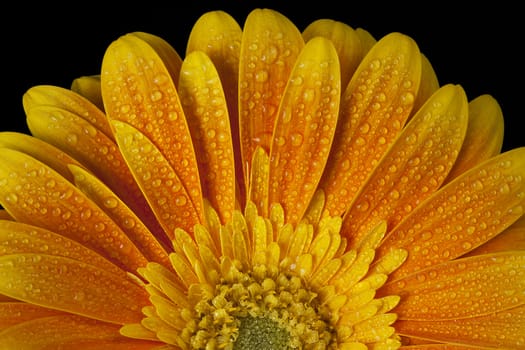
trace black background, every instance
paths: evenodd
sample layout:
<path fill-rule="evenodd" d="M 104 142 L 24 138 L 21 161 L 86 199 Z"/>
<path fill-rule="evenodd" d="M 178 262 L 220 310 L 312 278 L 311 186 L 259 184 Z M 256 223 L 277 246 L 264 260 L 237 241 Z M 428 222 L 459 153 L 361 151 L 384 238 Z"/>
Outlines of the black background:
<path fill-rule="evenodd" d="M 463 3 L 422 2 L 333 1 L 323 0 L 311 2 L 229 1 L 181 1 L 160 2 L 148 0 L 141 2 L 112 2 L 108 0 L 104 3 L 88 2 L 74 2 L 57 5 L 47 2 L 32 4 L 19 1 L 2 10 L 0 25 L 3 35 L 1 54 L 2 80 L 2 114 L 0 118 L 0 130 L 13 130 L 27 132 L 21 101 L 22 95 L 32 85 L 47 84 L 68 87 L 73 79 L 83 75 L 98 74 L 105 49 L 111 41 L 128 32 L 143 31 L 161 36 L 173 45 L 180 55 L 184 56 L 185 44 L 193 24 L 204 11 L 222 9 L 234 16 L 241 26 L 250 10 L 257 7 L 273 8 L 287 16 L 302 30 L 315 19 L 329 18 L 345 22 L 354 28 L 361 27 L 367 30 L 377 39 L 390 32 L 397 31 L 410 35 L 432 63 L 441 84 L 450 83 L 462 85 L 470 99 L 485 93 L 491 94 L 499 101 L 505 117 L 505 133 L 504 150 L 525 145 L 522 122 L 524 98 L 524 73 L 522 12 L 517 5 L 509 5 L 502 2 L 473 2 L 474 7 L 467 8 Z"/>

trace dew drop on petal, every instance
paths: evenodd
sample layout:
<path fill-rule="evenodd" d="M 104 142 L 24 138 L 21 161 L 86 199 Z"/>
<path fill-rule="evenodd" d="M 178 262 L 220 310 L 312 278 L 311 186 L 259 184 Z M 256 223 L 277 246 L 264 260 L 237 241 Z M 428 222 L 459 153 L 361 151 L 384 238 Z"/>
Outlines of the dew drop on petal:
<path fill-rule="evenodd" d="M 111 209 L 117 207 L 118 203 L 117 199 L 113 197 L 108 197 L 104 199 L 103 203 L 106 208 L 110 208 Z"/>

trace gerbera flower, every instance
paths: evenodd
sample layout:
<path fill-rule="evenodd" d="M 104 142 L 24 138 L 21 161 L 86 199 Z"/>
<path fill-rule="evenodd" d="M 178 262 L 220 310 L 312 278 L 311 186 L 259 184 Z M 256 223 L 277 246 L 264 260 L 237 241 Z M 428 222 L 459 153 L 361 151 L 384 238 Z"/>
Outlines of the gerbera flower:
<path fill-rule="evenodd" d="M 107 48 L 99 75 L 77 78 L 70 89 L 52 86 L 33 86 L 22 99 L 31 135 L 9 132 L 0 133 L 0 202 L 4 209 L 0 226 L 0 349 L 172 349 L 397 349 L 450 349 L 523 348 L 525 344 L 525 250 L 523 206 L 525 199 L 525 147 L 502 152 L 503 122 L 500 106 L 489 94 L 469 100 L 460 85 L 440 85 L 430 64 L 411 37 L 395 32 L 376 40 L 367 32 L 329 19 L 316 21 L 301 31 L 281 13 L 259 8 L 250 13 L 242 27 L 224 11 L 204 13 L 192 29 L 184 59 L 162 38 L 138 31 L 119 37 Z"/>

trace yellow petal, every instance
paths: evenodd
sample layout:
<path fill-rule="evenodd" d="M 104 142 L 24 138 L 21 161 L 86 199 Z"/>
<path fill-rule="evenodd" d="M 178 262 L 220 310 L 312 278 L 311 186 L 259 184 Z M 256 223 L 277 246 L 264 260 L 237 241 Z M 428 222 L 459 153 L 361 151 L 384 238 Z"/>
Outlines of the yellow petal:
<path fill-rule="evenodd" d="M 447 85 L 436 92 L 406 126 L 369 178 L 344 218 L 342 231 L 354 247 L 359 246 L 361 239 L 382 220 L 386 220 L 388 228 L 396 227 L 399 221 L 440 187 L 452 167 L 461 147 L 467 129 L 468 113 L 467 96 L 459 86 Z"/>
<path fill-rule="evenodd" d="M 483 255 L 450 261 L 428 268 L 385 285 L 380 293 L 387 295 L 401 295 L 401 303 L 394 309 L 400 320 L 454 320 L 489 315 L 525 304 L 525 296 L 523 292 L 525 288 L 525 272 L 523 268 L 525 261 L 525 251 L 512 251 L 507 252 Z"/>
<path fill-rule="evenodd" d="M 123 36 L 112 43 L 106 51 L 102 64 L 101 84 L 107 115 L 112 120 L 121 121 L 140 131 L 155 146 L 183 184 L 184 190 L 191 198 L 191 203 L 201 218 L 203 214 L 202 196 L 198 169 L 188 126 L 175 87 L 177 80 L 173 80 L 177 63 L 163 61 L 175 54 L 162 40 L 143 33 L 132 33 Z"/>
<path fill-rule="evenodd" d="M 456 346 L 465 345 L 466 349 L 479 348 L 504 349 L 520 349 L 524 347 L 525 343 L 524 333 L 525 327 L 525 306 L 523 305 L 512 309 L 485 316 L 462 319 L 455 319 L 440 321 L 396 321 L 395 326 L 397 334 L 426 339 L 430 341 L 458 344 Z M 415 347 L 415 349 L 449 349 L 449 347 L 444 348 L 436 347 Z M 465 349 L 462 346 L 457 349 Z"/>
<path fill-rule="evenodd" d="M 98 74 L 93 76 L 84 76 L 74 79 L 71 85 L 71 90 L 76 93 L 84 97 L 93 103 L 96 107 L 102 111 L 104 111 L 104 109 L 101 92 L 100 77 Z"/>
<path fill-rule="evenodd" d="M 44 163 L 68 180 L 72 182 L 73 178 L 68 168 L 69 164 L 80 166 L 79 162 L 64 152 L 54 146 L 35 137 L 21 133 L 11 132 L 0 132 L 0 147 L 3 147 L 22 152 Z"/>
<path fill-rule="evenodd" d="M 152 214 L 124 159 L 115 142 L 87 121 L 77 115 L 53 106 L 38 106 L 31 109 L 27 112 L 28 125 L 31 131 L 38 138 L 54 145 L 75 158 L 85 167 L 91 171 L 110 188 L 142 219 L 154 230 L 159 225 L 152 218 Z"/>
<path fill-rule="evenodd" d="M 223 223 L 229 221 L 235 206 L 235 171 L 232 134 L 230 128 L 230 120 L 224 94 L 219 76 L 211 60 L 202 51 L 195 51 L 186 57 L 182 66 L 179 84 L 179 92 L 181 101 L 188 123 L 199 167 L 203 189 L 203 193 L 218 213 Z"/>
<path fill-rule="evenodd" d="M 500 107 L 497 101 L 492 97 L 488 95 L 482 95 L 469 102 L 469 122 L 464 144 L 454 167 L 448 177 L 447 181 L 450 181 L 457 176 L 481 162 L 500 153 L 503 142 L 503 115 Z"/>
<path fill-rule="evenodd" d="M 233 17 L 224 11 L 211 11 L 202 15 L 195 23 L 189 35 L 186 52 L 186 56 L 195 51 L 201 51 L 207 54 L 213 63 L 220 77 L 229 112 L 232 137 L 232 141 L 236 150 L 240 150 L 238 106 L 238 90 L 239 62 L 242 33 L 242 29 Z M 240 152 L 235 152 L 236 179 L 239 183 L 240 199 L 241 206 L 245 204 L 246 195 L 243 174 L 242 163 Z"/>
<path fill-rule="evenodd" d="M 268 206 L 270 203 L 268 202 L 269 180 L 270 163 L 268 155 L 261 147 L 257 147 L 254 152 L 253 157 L 250 184 L 248 191 L 248 197 L 257 207 L 260 215 L 267 216 L 268 212 Z"/>
<path fill-rule="evenodd" d="M 0 348 L 5 349 L 39 349 L 43 350 L 62 349 L 72 348 L 80 350 L 149 350 L 159 346 L 161 343 L 136 340 L 127 338 L 119 334 L 119 326 L 72 315 L 45 317 L 23 323 L 6 329 L 0 332 Z"/>
<path fill-rule="evenodd" d="M 516 250 L 525 250 L 525 215 L 523 215 L 507 229 L 490 240 L 467 254 L 467 256 L 485 254 L 503 251 Z"/>
<path fill-rule="evenodd" d="M 463 174 L 437 192 L 407 216 L 385 239 L 379 250 L 379 256 L 389 251 L 391 247 L 405 248 L 408 252 L 408 259 L 391 276 L 401 277 L 425 267 L 460 256 L 482 244 L 502 231 L 522 215 L 525 198 L 525 148 L 519 148 L 504 153 L 485 162 Z"/>
<path fill-rule="evenodd" d="M 92 250 L 80 243 L 55 233 L 42 228 L 18 222 L 6 221 L 0 221 L 0 254 L 5 255 L 31 253 L 34 254 L 50 254 L 57 256 L 65 257 L 76 260 L 80 262 L 88 263 L 111 273 L 125 275 L 126 272 Z"/>
<path fill-rule="evenodd" d="M 145 265 L 146 260 L 125 234 L 97 205 L 90 200 L 79 190 L 57 173 L 43 164 L 25 154 L 9 149 L 0 149 L 0 159 L 2 166 L 0 170 L 0 203 L 17 221 L 31 224 L 54 231 L 79 242 L 94 250 L 128 271 L 135 271 L 137 267 Z"/>
<path fill-rule="evenodd" d="M 355 71 L 358 65 L 366 53 L 361 45 L 361 41 L 357 33 L 348 25 L 338 21 L 327 19 L 320 19 L 313 22 L 306 27 L 302 34 L 305 42 L 317 36 L 322 36 L 330 40 L 335 46 L 340 61 L 341 81 L 341 86 L 344 91 L 351 77 Z"/>
<path fill-rule="evenodd" d="M 23 96 L 23 103 L 24 109 L 27 115 L 34 108 L 47 106 L 52 109 L 63 110 L 80 117 L 88 123 L 104 133 L 107 137 L 112 138 L 111 129 L 106 117 L 101 109 L 79 94 L 70 90 L 59 87 L 47 85 L 41 85 L 30 88 Z"/>
<path fill-rule="evenodd" d="M 115 136 L 120 149 L 137 182 L 148 201 L 157 218 L 167 234 L 172 238 L 175 228 L 181 228 L 191 233 L 194 225 L 202 221 L 193 203 L 189 193 L 171 165 L 152 141 L 146 136 L 129 124 L 114 120 L 113 124 L 115 129 Z"/>
<path fill-rule="evenodd" d="M 327 160 L 337 121 L 340 96 L 340 75 L 337 54 L 331 42 L 326 39 L 319 37 L 309 41 L 299 56 L 283 96 L 277 117 L 270 154 L 269 203 L 280 203 L 284 209 L 286 221 L 295 224 L 302 218 L 315 191 Z"/>
<path fill-rule="evenodd" d="M 131 240 L 140 250 L 149 261 L 153 261 L 161 263 L 166 266 L 170 266 L 167 252 L 162 243 L 168 246 L 168 240 L 163 231 L 159 230 L 155 231 L 155 236 L 151 232 L 129 207 L 97 178 L 82 168 L 71 165 L 70 169 L 75 179 L 75 185 L 102 209 L 114 222 L 118 224 Z"/>
<path fill-rule="evenodd" d="M 368 53 L 359 66 L 342 98 L 340 118 L 327 168 L 320 185 L 326 194 L 325 215 L 335 216 L 343 214 L 349 206 L 354 196 L 379 160 L 390 146 L 401 130 L 412 109 L 419 85 L 421 70 L 421 56 L 417 46 L 411 38 L 398 33 L 391 33 L 380 40 Z"/>
<path fill-rule="evenodd" d="M 109 322 L 120 324 L 139 322 L 142 318 L 141 308 L 148 304 L 148 293 L 125 275 L 108 272 L 96 266 L 68 258 L 43 254 L 24 254 L 5 255 L 0 257 L 0 292 L 11 297 L 33 304 L 77 314 Z"/>
<path fill-rule="evenodd" d="M 146 44 L 150 46 L 155 52 L 163 63 L 172 81 L 176 84 L 179 80 L 179 76 L 182 63 L 182 60 L 180 56 L 172 46 L 165 40 L 161 37 L 144 32 L 135 32 L 127 34 L 130 36 L 136 37 Z"/>
<path fill-rule="evenodd" d="M 304 41 L 297 27 L 287 18 L 278 12 L 268 9 L 254 9 L 246 18 L 242 39 L 239 68 L 239 109 L 241 144 L 241 149 L 246 181 L 251 169 L 252 156 L 257 146 L 262 147 L 265 151 L 269 152 L 275 120 L 281 99 L 292 68 L 299 53 L 304 45 Z"/>
<path fill-rule="evenodd" d="M 46 308 L 31 304 L 22 302 L 0 302 L 0 330 L 3 330 L 8 327 L 34 319 L 65 314 L 63 312 Z"/>
<path fill-rule="evenodd" d="M 439 88 L 439 84 L 438 79 L 434 70 L 430 62 L 427 57 L 423 54 L 421 54 L 421 75 L 420 84 L 417 95 L 415 103 L 414 102 L 413 112 L 417 112 L 420 108 Z"/>

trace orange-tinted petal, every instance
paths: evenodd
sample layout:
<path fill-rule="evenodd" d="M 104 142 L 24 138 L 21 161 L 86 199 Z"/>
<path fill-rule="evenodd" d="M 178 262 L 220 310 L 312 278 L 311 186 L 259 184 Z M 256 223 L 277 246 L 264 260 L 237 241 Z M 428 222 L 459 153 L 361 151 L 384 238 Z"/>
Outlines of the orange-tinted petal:
<path fill-rule="evenodd" d="M 79 162 L 64 152 L 54 146 L 35 137 L 21 133 L 11 132 L 0 132 L 0 147 L 3 147 L 22 152 L 38 160 L 47 165 L 57 172 L 66 179 L 72 182 L 73 178 L 68 168 L 69 164 L 81 166 Z"/>
<path fill-rule="evenodd" d="M 65 349 L 88 350 L 148 350 L 160 346 L 160 343 L 137 340 L 127 338 L 119 334 L 119 326 L 72 315 L 45 317 L 22 323 L 4 330 L 0 334 L 0 348 L 5 349 L 33 349 L 46 350 Z"/>
<path fill-rule="evenodd" d="M 37 318 L 66 314 L 63 312 L 42 307 L 32 304 L 21 302 L 0 302 L 0 331 L 8 327 Z"/>
<path fill-rule="evenodd" d="M 118 195 L 127 205 L 131 207 L 142 220 L 154 231 L 158 231 L 158 223 L 154 220 L 150 210 L 143 196 L 114 141 L 92 125 L 77 115 L 53 106 L 37 106 L 32 108 L 27 112 L 28 124 L 31 131 L 38 138 L 56 146 L 72 156 L 89 169 Z"/>
<path fill-rule="evenodd" d="M 361 45 L 361 41 L 357 33 L 348 25 L 338 21 L 327 19 L 320 19 L 313 22 L 306 27 L 302 34 L 305 42 L 317 36 L 322 36 L 330 40 L 334 45 L 339 57 L 341 76 L 341 85 L 343 92 L 347 85 L 360 62 L 366 53 Z"/>
<path fill-rule="evenodd" d="M 392 33 L 381 39 L 370 51 L 363 60 L 351 80 L 341 102 L 340 118 L 327 168 L 320 185 L 326 194 L 325 214 L 333 216 L 343 214 L 348 208 L 353 198 L 370 173 L 401 130 L 412 109 L 419 85 L 421 70 L 421 56 L 417 46 L 411 38 L 398 33 Z"/>
<path fill-rule="evenodd" d="M 525 345 L 525 306 L 523 305 L 512 309 L 485 316 L 462 319 L 455 319 L 440 321 L 425 321 L 403 320 L 397 321 L 394 325 L 398 334 L 427 339 L 431 341 L 436 341 L 460 345 L 465 344 L 469 350 L 469 346 L 476 348 L 507 349 L 522 349 Z M 431 347 L 429 349 L 448 349 L 449 348 L 437 348 Z M 428 349 L 426 348 L 416 347 L 415 349 Z"/>
<path fill-rule="evenodd" d="M 74 79 L 71 85 L 71 90 L 76 93 L 86 98 L 98 108 L 102 111 L 104 111 L 104 109 L 101 92 L 100 75 L 94 75 L 92 76 L 85 76 Z"/>
<path fill-rule="evenodd" d="M 523 215 L 507 229 L 490 240 L 467 254 L 467 256 L 485 254 L 503 251 L 516 250 L 525 250 L 525 215 Z"/>
<path fill-rule="evenodd" d="M 202 15 L 195 23 L 189 35 L 186 52 L 187 57 L 192 51 L 201 51 L 207 54 L 213 63 L 220 77 L 230 117 L 230 125 L 234 149 L 240 150 L 239 124 L 238 109 L 238 92 L 239 60 L 242 34 L 242 30 L 240 26 L 232 16 L 223 11 L 211 11 Z M 239 199 L 242 206 L 246 197 L 241 157 L 240 152 L 235 152 L 236 180 L 238 181 Z"/>
<path fill-rule="evenodd" d="M 408 257 L 404 264 L 392 274 L 391 278 L 400 277 L 429 266 L 458 257 L 482 244 L 502 231 L 522 215 L 525 198 L 525 148 L 519 148 L 504 153 L 485 162 L 463 174 L 442 188 L 413 211 L 387 236 L 377 254 L 382 255 L 394 247 L 403 247 L 409 252 Z"/>
<path fill-rule="evenodd" d="M 154 236 L 143 223 L 129 207 L 97 178 L 82 168 L 73 165 L 69 167 L 74 177 L 76 186 L 101 208 L 125 233 L 144 255 L 148 261 L 154 261 L 162 264 L 165 266 L 170 266 L 167 252 L 165 248 L 169 246 L 168 240 L 163 231 L 158 233 Z M 158 235 L 162 232 L 162 236 Z M 164 243 L 165 247 L 161 244 Z"/>
<path fill-rule="evenodd" d="M 129 34 L 129 35 L 137 38 L 144 43 L 151 47 L 155 52 L 163 63 L 165 68 L 169 75 L 173 83 L 177 84 L 179 77 L 182 61 L 181 57 L 171 45 L 167 41 L 160 37 L 149 33 L 143 32 L 134 32 Z M 155 78 L 159 78 L 158 76 Z"/>
<path fill-rule="evenodd" d="M 294 224 L 301 219 L 314 193 L 327 161 L 337 121 L 340 97 L 340 74 L 337 53 L 329 40 L 319 37 L 309 41 L 299 56 L 283 96 L 277 117 L 270 154 L 269 203 L 279 203 L 283 206 L 287 222 Z"/>
<path fill-rule="evenodd" d="M 23 106 L 27 115 L 33 108 L 45 106 L 58 110 L 63 110 L 75 115 L 83 119 L 88 123 L 104 133 L 107 137 L 112 138 L 111 130 L 105 115 L 99 108 L 84 97 L 70 90 L 59 87 L 47 85 L 41 85 L 30 88 L 23 96 Z"/>
<path fill-rule="evenodd" d="M 191 198 L 191 202 L 201 217 L 203 213 L 202 198 L 198 168 L 188 127 L 175 86 L 176 80 L 172 80 L 174 72 L 170 62 L 164 62 L 163 58 L 171 57 L 173 52 L 167 48 L 166 43 L 159 42 L 160 38 L 154 38 L 143 33 L 131 33 L 121 37 L 108 46 L 102 64 L 101 84 L 107 116 L 111 119 L 125 122 L 149 139 L 172 169 L 183 184 L 184 190 Z M 147 165 L 141 162 L 141 166 Z"/>
<path fill-rule="evenodd" d="M 125 275 L 112 273 L 93 265 L 64 257 L 41 254 L 18 254 L 0 256 L 0 293 L 33 304 L 64 311 L 114 323 L 122 324 L 139 322 L 142 318 L 141 308 L 148 304 L 148 293 L 134 281 Z"/>
<path fill-rule="evenodd" d="M 503 115 L 500 107 L 497 101 L 492 97 L 488 95 L 481 95 L 469 103 L 469 123 L 463 147 L 458 157 L 457 161 L 448 177 L 447 182 L 481 162 L 500 153 L 503 142 Z"/>
<path fill-rule="evenodd" d="M 246 182 L 251 168 L 253 154 L 257 146 L 261 146 L 265 151 L 269 152 L 276 117 L 280 102 L 289 76 L 298 55 L 304 45 L 304 41 L 297 27 L 287 18 L 278 12 L 268 9 L 256 9 L 249 14 L 246 19 L 242 38 L 239 71 L 239 109 L 241 144 L 241 149 Z"/>
<path fill-rule="evenodd" d="M 358 246 L 362 238 L 381 221 L 386 220 L 388 228 L 394 227 L 411 211 L 426 198 L 433 194 L 441 185 L 452 167 L 461 147 L 467 129 L 468 107 L 466 94 L 459 86 L 447 85 L 437 91 L 406 126 L 367 181 L 351 208 L 344 217 L 342 234 L 347 237 L 353 246 Z"/>
<path fill-rule="evenodd" d="M 145 265 L 146 260 L 121 229 L 96 205 L 91 201 L 79 190 L 53 170 L 28 155 L 9 149 L 0 149 L 0 158 L 2 166 L 0 168 L 0 203 L 17 221 L 45 228 L 73 239 L 96 251 L 125 269 L 129 271 L 135 271 L 137 267 Z"/>
<path fill-rule="evenodd" d="M 261 147 L 257 147 L 254 152 L 253 156 L 250 183 L 250 187 L 248 193 L 248 197 L 257 207 L 260 215 L 267 216 L 269 203 L 268 201 L 269 183 L 270 161 L 267 153 Z"/>
<path fill-rule="evenodd" d="M 25 253 L 38 254 L 50 254 L 56 256 L 65 257 L 96 266 L 101 269 L 116 274 L 125 275 L 126 272 L 115 265 L 108 260 L 82 244 L 55 233 L 39 227 L 12 221 L 0 221 L 0 255 L 25 254 Z"/>
<path fill-rule="evenodd" d="M 179 84 L 179 92 L 181 101 L 189 126 L 201 177 L 203 193 L 217 211 L 223 223 L 229 221 L 235 206 L 235 169 L 232 137 L 228 109 L 219 76 L 211 60 L 202 51 L 195 51 L 186 57 L 182 66 Z"/>
<path fill-rule="evenodd" d="M 401 303 L 394 309 L 400 320 L 455 320 L 489 315 L 525 304 L 525 294 L 521 291 L 525 290 L 525 251 L 513 251 L 507 252 L 476 256 L 446 262 L 417 272 L 413 274 L 386 284 L 380 292 L 386 295 L 401 295 Z"/>
<path fill-rule="evenodd" d="M 414 102 L 413 112 L 417 112 L 422 105 L 427 101 L 429 97 L 433 95 L 439 88 L 439 84 L 438 79 L 432 66 L 430 62 L 427 57 L 423 54 L 421 54 L 421 75 L 420 84 L 417 95 L 415 103 Z"/>
<path fill-rule="evenodd" d="M 182 228 L 189 232 L 193 230 L 193 226 L 202 221 L 193 203 L 189 193 L 171 165 L 158 148 L 143 134 L 132 126 L 121 121 L 112 121 L 115 128 L 115 135 L 121 151 L 135 177 L 138 184 L 145 195 L 152 209 L 166 233 L 172 239 L 175 228 Z"/>

